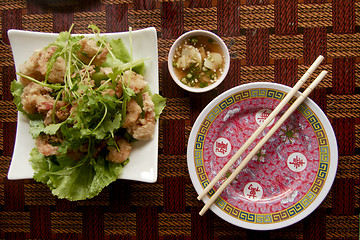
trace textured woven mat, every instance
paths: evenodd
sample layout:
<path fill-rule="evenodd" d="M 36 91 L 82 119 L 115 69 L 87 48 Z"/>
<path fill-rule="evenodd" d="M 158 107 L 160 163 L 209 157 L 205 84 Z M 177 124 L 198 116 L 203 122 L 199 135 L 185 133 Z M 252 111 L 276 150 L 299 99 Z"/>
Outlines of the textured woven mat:
<path fill-rule="evenodd" d="M 293 0 L 272 1 L 264 0 L 219 1 L 213 0 L 168 1 L 154 0 L 83 0 L 74 2 L 70 0 L 0 0 L 1 17 L 0 22 L 1 36 L 0 59 L 0 238 L 5 239 L 359 239 L 360 179 L 360 2 L 348 0 L 321 1 Z M 7 174 L 12 155 L 16 126 L 16 113 L 9 87 L 11 81 L 15 78 L 14 65 L 6 31 L 11 28 L 36 31 L 55 32 L 67 30 L 74 21 L 76 33 L 88 33 L 87 24 L 92 23 L 98 25 L 103 32 L 126 31 L 130 25 L 134 30 L 154 25 L 158 32 L 160 91 L 168 99 L 167 106 L 160 120 L 159 159 L 159 177 L 157 183 L 151 184 L 118 180 L 91 201 L 71 202 L 53 197 L 47 187 L 32 180 L 8 181 Z M 196 193 L 189 178 L 186 162 L 186 146 L 192 125 L 200 112 L 214 97 L 232 87 L 245 83 L 263 81 L 280 83 L 292 86 L 320 53 L 327 58 L 316 72 L 326 69 L 330 72 L 311 97 L 323 110 L 330 120 L 337 136 L 339 149 L 339 165 L 335 183 L 323 203 L 307 218 L 289 227 L 274 231 L 252 231 L 232 226 L 209 211 L 203 218 L 197 215 L 203 204 L 196 200 Z M 226 81 L 215 90 L 204 94 L 190 94 L 183 91 L 173 83 L 167 69 L 167 53 L 174 40 L 185 31 L 199 28 L 213 31 L 224 39 L 231 53 L 231 66 Z"/>

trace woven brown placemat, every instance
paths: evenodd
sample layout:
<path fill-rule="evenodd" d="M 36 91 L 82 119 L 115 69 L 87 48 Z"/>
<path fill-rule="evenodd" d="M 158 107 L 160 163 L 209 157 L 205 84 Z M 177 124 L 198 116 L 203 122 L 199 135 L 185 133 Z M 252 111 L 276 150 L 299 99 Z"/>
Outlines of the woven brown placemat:
<path fill-rule="evenodd" d="M 169 1 L 153 0 L 57 0 L 0 0 L 1 18 L 0 75 L 0 239 L 359 239 L 360 179 L 360 94 L 360 2 L 348 0 L 321 1 L 251 0 L 228 1 L 212 0 Z M 13 150 L 17 117 L 9 87 L 16 75 L 7 33 L 8 28 L 47 32 L 58 32 L 66 30 L 75 22 L 74 33 L 88 33 L 88 23 L 96 24 L 103 32 L 126 31 L 131 26 L 134 30 L 154 26 L 158 33 L 160 92 L 167 99 L 167 106 L 160 119 L 159 154 L 159 177 L 156 183 L 152 184 L 121 180 L 114 182 L 96 197 L 90 200 L 75 202 L 58 199 L 52 195 L 47 187 L 32 180 L 11 181 L 6 178 Z M 209 211 L 202 218 L 198 214 L 203 204 L 195 199 L 197 195 L 190 181 L 186 161 L 186 148 L 192 125 L 201 111 L 211 100 L 224 91 L 240 84 L 263 81 L 280 83 L 293 86 L 319 54 L 325 55 L 325 60 L 316 72 L 326 69 L 330 72 L 311 96 L 327 115 L 337 136 L 339 151 L 339 167 L 333 187 L 321 205 L 305 219 L 291 226 L 273 231 L 253 231 L 233 226 Z M 173 82 L 167 69 L 167 55 L 171 45 L 182 33 L 194 29 L 203 29 L 215 32 L 227 43 L 231 56 L 231 67 L 226 80 L 215 90 L 202 94 L 191 94 L 182 90 Z"/>

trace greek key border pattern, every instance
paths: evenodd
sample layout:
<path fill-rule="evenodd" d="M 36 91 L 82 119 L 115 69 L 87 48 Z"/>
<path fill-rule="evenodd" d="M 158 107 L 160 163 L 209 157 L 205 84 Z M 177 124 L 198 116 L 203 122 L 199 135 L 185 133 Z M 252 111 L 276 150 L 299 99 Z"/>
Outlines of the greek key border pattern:
<path fill-rule="evenodd" d="M 324 129 L 319 119 L 307 105 L 303 103 L 298 108 L 298 110 L 309 122 L 314 131 L 319 143 L 320 160 L 318 172 L 313 184 L 308 192 L 305 196 L 292 206 L 282 211 L 270 214 L 256 214 L 243 211 L 226 202 L 220 196 L 215 202 L 216 205 L 226 213 L 235 218 L 246 222 L 260 224 L 268 224 L 280 222 L 288 219 L 298 214 L 306 209 L 316 198 L 324 185 L 329 169 L 330 161 L 329 163 L 330 155 L 329 142 Z M 252 89 L 250 90 L 242 91 L 234 94 L 220 102 L 211 110 L 205 118 L 200 127 L 196 137 L 194 153 L 196 172 L 201 185 L 205 188 L 209 183 L 204 166 L 203 157 L 203 146 L 206 135 L 212 123 L 221 112 L 224 109 L 240 101 L 251 98 L 264 97 L 281 100 L 285 97 L 286 93 L 272 89 Z M 210 197 L 215 193 L 215 189 L 211 189 L 208 194 Z M 295 101 L 294 97 L 290 102 L 291 103 Z"/>

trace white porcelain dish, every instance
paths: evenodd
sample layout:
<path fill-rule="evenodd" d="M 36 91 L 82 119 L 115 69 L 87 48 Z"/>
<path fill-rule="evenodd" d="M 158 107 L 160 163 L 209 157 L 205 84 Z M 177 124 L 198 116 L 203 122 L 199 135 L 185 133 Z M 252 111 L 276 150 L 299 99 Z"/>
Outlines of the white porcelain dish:
<path fill-rule="evenodd" d="M 158 123 L 157 123 L 154 136 L 151 140 L 144 142 L 138 142 L 133 145 L 133 149 L 130 155 L 130 161 L 124 168 L 122 173 L 118 179 L 125 179 L 151 183 L 156 182 L 158 174 Z M 146 70 L 144 78 L 148 83 L 153 93 L 159 93 L 157 35 L 154 27 L 144 29 L 131 32 L 131 37 L 133 49 L 133 59 L 148 58 L 145 60 Z M 26 117 L 18 112 L 18 118 L 15 145 L 13 155 L 8 174 L 8 179 L 28 179 L 32 178 L 34 172 L 29 161 L 30 152 L 34 145 L 34 141 L 29 133 L 29 123 Z M 19 66 L 25 62 L 32 54 L 34 50 L 42 48 L 54 41 L 58 35 L 54 33 L 46 33 L 16 30 L 9 30 L 8 34 L 13 54 L 16 70 L 19 71 Z M 117 33 L 107 33 L 101 35 L 106 35 L 108 39 L 115 39 L 122 38 L 130 52 L 129 32 L 119 32 Z M 86 36 L 91 36 L 91 34 L 82 34 Z"/>
<path fill-rule="evenodd" d="M 177 85 L 187 91 L 197 93 L 201 93 L 209 91 L 217 87 L 225 78 L 228 72 L 230 65 L 230 58 L 229 51 L 226 45 L 220 37 L 213 33 L 209 31 L 201 30 L 194 30 L 185 33 L 178 38 L 173 44 L 170 49 L 168 56 L 168 67 L 170 74 Z M 175 51 L 178 46 L 186 39 L 193 36 L 200 36 L 207 36 L 216 41 L 221 47 L 222 51 L 224 54 L 224 59 L 225 63 L 224 70 L 221 76 L 217 81 L 210 85 L 206 87 L 202 88 L 197 88 L 188 86 L 182 83 L 176 75 L 173 68 L 173 63 L 172 63 L 174 56 Z"/>
<path fill-rule="evenodd" d="M 256 230 L 271 230 L 286 227 L 303 219 L 319 206 L 328 193 L 335 178 L 338 160 L 337 142 L 332 128 L 323 111 L 308 97 L 254 157 L 232 183 L 225 190 L 210 208 L 217 215 L 230 223 L 240 227 Z M 226 163 L 245 142 L 290 90 L 288 86 L 272 83 L 250 83 L 233 88 L 220 95 L 207 105 L 198 117 L 191 131 L 187 151 L 188 168 L 192 182 L 198 194 L 204 189 Z M 286 107 L 265 129 L 250 147 L 239 159 L 234 165 L 239 164 L 256 144 L 271 128 L 289 106 L 288 103 Z M 205 204 L 226 178 L 225 175 L 203 199 Z M 233 166 L 228 173 L 233 171 L 237 166 Z"/>

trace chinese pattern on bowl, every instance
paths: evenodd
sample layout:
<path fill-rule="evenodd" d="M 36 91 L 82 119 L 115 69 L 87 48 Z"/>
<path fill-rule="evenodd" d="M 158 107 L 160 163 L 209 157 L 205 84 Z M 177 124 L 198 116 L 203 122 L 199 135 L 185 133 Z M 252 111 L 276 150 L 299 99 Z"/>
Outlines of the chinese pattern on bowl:
<path fill-rule="evenodd" d="M 337 158 L 335 163 L 330 162 L 330 150 L 329 139 L 322 123 L 317 115 L 308 105 L 303 103 L 283 124 L 252 159 L 215 202 L 216 206 L 224 213 L 238 220 L 253 224 L 275 224 L 291 218 L 306 210 L 317 198 L 327 180 L 331 164 L 337 165 Z M 197 180 L 204 189 L 209 183 L 273 110 L 285 96 L 287 92 L 269 88 L 255 88 L 234 93 L 220 101 L 209 111 L 200 124 L 194 141 L 193 158 Z M 211 196 L 234 170 L 288 108 L 289 104 L 265 129 L 208 194 Z"/>

